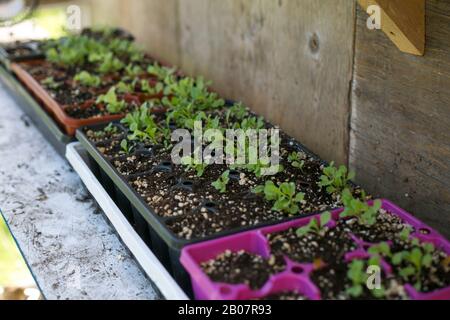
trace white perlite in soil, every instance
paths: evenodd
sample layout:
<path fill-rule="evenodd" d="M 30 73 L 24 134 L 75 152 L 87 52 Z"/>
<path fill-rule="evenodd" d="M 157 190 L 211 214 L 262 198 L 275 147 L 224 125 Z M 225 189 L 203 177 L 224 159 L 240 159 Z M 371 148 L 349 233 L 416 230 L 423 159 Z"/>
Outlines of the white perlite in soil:
<path fill-rule="evenodd" d="M 67 163 L 52 148 L 24 115 L 0 83 L 0 109 L 2 113 L 0 120 L 0 207 L 32 270 L 38 283 L 47 299 L 157 299 L 159 296 L 111 227 L 102 213 L 98 211 L 82 185 L 80 180 Z"/>

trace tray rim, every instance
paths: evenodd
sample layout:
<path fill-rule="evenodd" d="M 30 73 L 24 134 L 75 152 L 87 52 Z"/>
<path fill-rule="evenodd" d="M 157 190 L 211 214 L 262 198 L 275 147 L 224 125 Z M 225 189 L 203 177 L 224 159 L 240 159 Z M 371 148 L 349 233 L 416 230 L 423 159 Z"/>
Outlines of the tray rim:
<path fill-rule="evenodd" d="M 166 298 L 172 300 L 189 300 L 188 296 L 179 286 L 149 248 L 145 244 L 123 215 L 121 211 L 101 185 L 89 167 L 79 153 L 84 152 L 88 153 L 78 141 L 67 145 L 66 156 L 67 159 L 95 199 L 98 203 L 126 246 L 132 253 L 149 278 L 151 279 Z"/>

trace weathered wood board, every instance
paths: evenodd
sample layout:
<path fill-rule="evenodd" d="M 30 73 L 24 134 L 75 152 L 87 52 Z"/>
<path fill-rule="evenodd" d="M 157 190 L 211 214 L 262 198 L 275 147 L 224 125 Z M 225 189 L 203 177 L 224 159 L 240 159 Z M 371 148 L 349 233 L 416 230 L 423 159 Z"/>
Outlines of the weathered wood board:
<path fill-rule="evenodd" d="M 358 2 L 366 11 L 370 8 L 375 6 L 379 8 L 381 28 L 385 33 L 401 51 L 416 55 L 423 55 L 425 44 L 425 0 L 358 0 Z M 368 11 L 373 13 L 372 9 Z"/>
<path fill-rule="evenodd" d="M 230 1 L 214 0 L 164 0 L 127 0 L 116 6 L 122 17 L 119 24 L 130 29 L 155 57 L 180 65 L 190 75 L 202 75 L 213 81 L 215 89 L 228 98 L 242 101 L 254 110 L 267 118 L 307 145 L 311 149 L 328 160 L 335 160 L 340 163 L 347 163 L 349 131 L 349 93 L 352 71 L 354 20 L 354 2 L 346 0 L 306 0 L 296 1 L 234 0 Z M 97 1 L 92 1 L 94 22 L 105 21 L 104 2 L 100 11 L 97 7 Z M 118 22 L 112 18 L 112 23 Z"/>
<path fill-rule="evenodd" d="M 427 0 L 427 45 L 424 57 L 416 57 L 401 52 L 379 31 L 371 31 L 366 28 L 367 14 L 358 8 L 355 56 L 355 75 L 352 98 L 350 165 L 356 169 L 359 182 L 372 192 L 383 197 L 387 197 L 415 214 L 449 237 L 450 209 L 450 0 Z"/>

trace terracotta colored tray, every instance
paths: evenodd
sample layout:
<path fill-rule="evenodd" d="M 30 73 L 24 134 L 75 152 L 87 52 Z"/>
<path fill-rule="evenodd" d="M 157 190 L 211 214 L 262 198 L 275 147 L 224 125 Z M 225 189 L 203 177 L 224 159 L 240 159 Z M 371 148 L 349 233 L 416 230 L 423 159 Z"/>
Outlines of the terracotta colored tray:
<path fill-rule="evenodd" d="M 126 114 L 120 114 L 94 117 L 85 119 L 79 119 L 71 117 L 64 111 L 66 107 L 59 104 L 41 85 L 35 78 L 18 63 L 11 63 L 11 69 L 28 90 L 37 98 L 41 101 L 44 107 L 53 117 L 68 135 L 74 136 L 77 129 L 86 126 L 95 125 L 95 124 L 114 121 L 123 118 Z M 36 64 L 42 62 L 40 61 L 32 61 L 24 62 L 21 64 Z M 148 97 L 148 99 L 153 98 L 161 98 L 161 94 L 156 96 Z"/>

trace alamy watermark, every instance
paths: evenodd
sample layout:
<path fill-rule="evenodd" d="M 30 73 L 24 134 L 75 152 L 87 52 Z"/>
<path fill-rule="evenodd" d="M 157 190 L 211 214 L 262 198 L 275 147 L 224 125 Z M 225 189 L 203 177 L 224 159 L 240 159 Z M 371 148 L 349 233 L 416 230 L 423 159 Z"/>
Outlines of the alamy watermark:
<path fill-rule="evenodd" d="M 382 288 L 381 283 L 381 269 L 379 266 L 375 265 L 369 265 L 366 271 L 368 278 L 366 284 L 368 289 L 371 290 L 379 290 Z"/>
<path fill-rule="evenodd" d="M 380 6 L 376 5 L 370 5 L 367 9 L 367 13 L 369 14 L 369 18 L 367 20 L 367 28 L 370 30 L 377 30 L 381 29 L 381 22 L 382 24 L 381 17 L 381 10 Z"/>
<path fill-rule="evenodd" d="M 66 28 L 71 31 L 77 31 L 81 30 L 82 26 L 82 11 L 79 5 L 69 5 L 66 9 L 66 13 L 67 19 Z"/>

